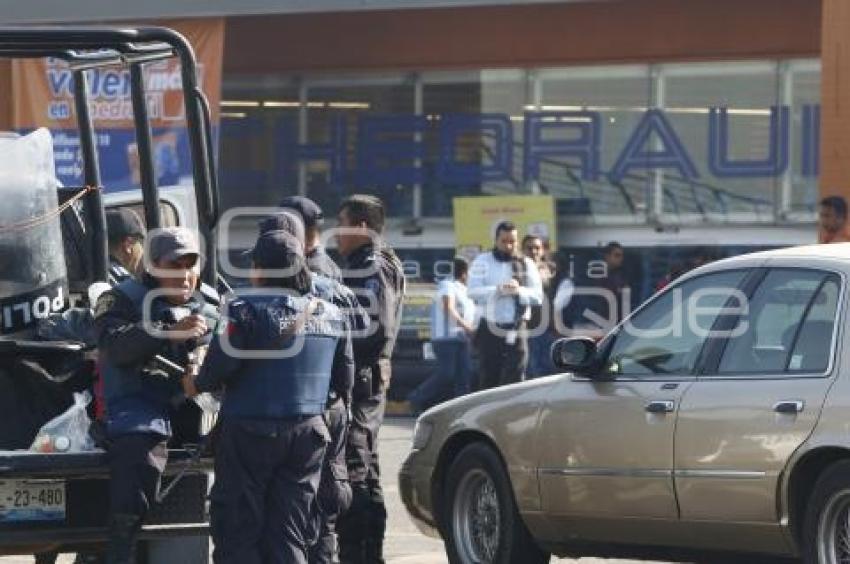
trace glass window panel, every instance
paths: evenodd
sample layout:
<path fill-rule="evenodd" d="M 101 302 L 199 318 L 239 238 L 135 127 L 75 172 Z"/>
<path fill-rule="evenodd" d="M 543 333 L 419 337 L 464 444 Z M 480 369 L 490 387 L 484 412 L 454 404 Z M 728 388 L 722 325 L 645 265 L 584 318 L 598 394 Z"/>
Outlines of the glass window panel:
<path fill-rule="evenodd" d="M 297 139 L 298 113 L 298 89 L 292 82 L 270 77 L 231 77 L 224 81 L 221 111 L 219 162 L 220 196 L 222 207 L 275 205 L 286 195 L 297 193 L 297 168 L 287 165 L 286 145 L 288 136 Z"/>
<path fill-rule="evenodd" d="M 663 66 L 665 112 L 695 166 L 699 179 L 689 179 L 670 169 L 664 172 L 664 213 L 677 215 L 698 214 L 700 221 L 705 215 L 720 222 L 738 219 L 751 220 L 772 220 L 774 202 L 780 179 L 776 176 L 749 178 L 737 174 L 733 177 L 719 178 L 712 173 L 709 164 L 709 109 L 714 108 L 728 108 L 728 158 L 735 160 L 764 160 L 770 152 L 770 108 L 779 104 L 779 73 L 776 63 L 713 63 Z"/>
<path fill-rule="evenodd" d="M 708 337 L 717 317 L 745 275 L 747 271 L 732 271 L 702 276 L 685 282 L 665 293 L 638 313 L 618 331 L 608 358 L 606 372 L 615 376 L 646 376 L 670 374 L 685 375 L 692 373 L 704 343 Z M 694 306 L 708 311 L 693 319 L 691 310 Z M 708 292 L 696 298 L 696 292 Z"/>
<path fill-rule="evenodd" d="M 540 172 L 540 182 L 545 191 L 564 201 L 561 205 L 569 208 L 586 210 L 595 215 L 613 215 L 642 216 L 648 208 L 651 174 L 643 169 L 630 171 L 621 182 L 612 183 L 608 176 L 639 122 L 652 102 L 652 85 L 649 66 L 633 66 L 544 70 L 540 72 L 541 88 L 541 111 L 569 111 L 588 110 L 598 113 L 601 119 L 601 137 L 600 174 L 597 181 L 582 180 L 577 160 L 558 157 L 546 158 Z"/>
<path fill-rule="evenodd" d="M 720 362 L 719 374 L 757 373 L 772 374 L 784 372 L 796 334 L 814 294 L 818 291 L 825 276 L 823 272 L 789 269 L 771 270 L 762 282 L 750 302 L 748 315 L 742 318 L 746 323 L 746 329 L 738 336 L 729 339 Z"/>
<path fill-rule="evenodd" d="M 527 98 L 526 72 L 508 69 L 467 72 L 427 72 L 422 74 L 423 86 L 423 113 L 428 117 L 430 125 L 425 141 L 427 145 L 426 182 L 423 192 L 423 214 L 427 216 L 446 216 L 452 213 L 452 198 L 456 196 L 528 193 L 522 177 L 522 163 L 523 113 Z M 444 142 L 441 133 L 446 117 L 455 114 L 479 115 L 484 114 L 500 114 L 509 120 L 511 131 L 510 167 L 502 168 L 501 178 L 488 180 L 478 178 L 460 179 L 453 175 L 440 174 L 440 154 L 450 155 L 456 163 L 481 167 L 498 166 L 497 154 L 499 150 L 498 141 L 492 130 L 480 131 L 473 129 L 461 131 L 455 143 L 455 152 L 445 152 Z"/>
<path fill-rule="evenodd" d="M 791 172 L 791 190 L 789 206 L 791 212 L 806 214 L 802 217 L 813 221 L 819 195 L 818 180 L 819 158 L 818 160 L 819 130 L 818 116 L 820 101 L 821 73 L 819 60 L 792 61 L 788 67 L 791 74 L 791 151 L 789 167 Z"/>
<path fill-rule="evenodd" d="M 352 76 L 337 76 L 308 80 L 308 122 L 307 142 L 311 145 L 332 143 L 334 131 L 341 119 L 345 126 L 344 151 L 345 170 L 337 174 L 332 174 L 330 159 L 312 160 L 307 165 L 307 194 L 325 209 L 334 211 L 342 198 L 351 193 L 368 192 L 381 197 L 387 206 L 388 216 L 409 217 L 413 212 L 413 183 L 375 183 L 369 176 L 358 174 L 361 164 L 358 160 L 359 136 L 362 121 L 371 117 L 397 115 L 411 116 L 415 114 L 414 101 L 414 82 L 410 76 L 400 75 L 386 76 L 376 75 Z M 379 167 L 410 167 L 415 165 L 412 159 L 386 160 L 381 159 Z M 381 140 L 397 139 L 403 142 L 414 142 L 414 132 L 379 136 Z"/>
<path fill-rule="evenodd" d="M 826 281 L 812 304 L 805 321 L 798 334 L 788 362 L 788 371 L 795 372 L 822 373 L 828 368 L 831 355 L 831 348 L 837 308 L 840 295 L 840 281 L 837 276 L 832 276 Z"/>

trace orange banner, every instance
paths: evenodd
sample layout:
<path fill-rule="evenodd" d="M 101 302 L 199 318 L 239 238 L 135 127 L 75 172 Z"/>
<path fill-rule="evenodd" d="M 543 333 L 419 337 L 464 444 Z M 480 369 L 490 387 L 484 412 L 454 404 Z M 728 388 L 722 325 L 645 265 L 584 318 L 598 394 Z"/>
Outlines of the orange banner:
<path fill-rule="evenodd" d="M 12 65 L 11 128 L 25 132 L 38 127 L 47 127 L 53 133 L 55 149 L 57 175 L 64 183 L 79 184 L 80 173 L 76 119 L 73 97 L 73 74 L 66 63 L 57 59 L 15 60 Z M 129 68 L 108 67 L 88 71 L 89 105 L 97 136 L 103 182 L 107 188 L 122 189 L 138 185 L 138 161 L 134 130 Z M 154 136 L 154 153 L 159 181 L 166 184 L 179 182 L 192 173 L 185 133 L 185 109 L 182 91 L 182 79 L 179 59 L 173 59 L 145 64 L 144 71 L 148 112 Z M 198 82 L 210 101 L 214 127 L 218 124 L 225 21 L 221 18 L 209 19 L 169 21 L 160 24 L 182 33 L 193 47 L 197 61 Z"/>

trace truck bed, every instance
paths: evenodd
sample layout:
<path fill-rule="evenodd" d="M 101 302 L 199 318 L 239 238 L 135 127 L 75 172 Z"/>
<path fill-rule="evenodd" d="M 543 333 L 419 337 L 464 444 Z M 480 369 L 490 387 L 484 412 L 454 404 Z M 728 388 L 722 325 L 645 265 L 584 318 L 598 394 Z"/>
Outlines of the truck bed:
<path fill-rule="evenodd" d="M 72 551 L 76 547 L 84 547 L 104 542 L 107 538 L 109 495 L 108 491 L 109 471 L 106 452 L 98 450 L 93 452 L 44 454 L 21 451 L 0 451 L 0 483 L 21 480 L 36 484 L 58 480 L 65 482 L 65 519 L 38 521 L 0 521 L 0 554 L 30 554 L 46 547 L 62 547 L 62 551 Z M 202 458 L 182 479 L 161 505 L 153 505 L 139 538 L 146 539 L 180 536 L 208 535 L 208 511 L 206 502 L 213 459 Z M 163 481 L 163 488 L 189 461 L 192 455 L 188 450 L 169 450 L 169 460 Z"/>

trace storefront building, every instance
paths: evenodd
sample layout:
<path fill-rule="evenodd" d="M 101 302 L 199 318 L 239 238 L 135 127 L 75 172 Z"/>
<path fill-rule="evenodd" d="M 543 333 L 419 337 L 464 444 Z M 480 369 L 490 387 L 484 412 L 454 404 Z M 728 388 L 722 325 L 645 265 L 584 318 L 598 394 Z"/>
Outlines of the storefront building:
<path fill-rule="evenodd" d="M 850 23 L 850 10 L 842 0 L 625 0 L 528 3 L 524 2 L 276 2 L 253 0 L 198 7 L 191 2 L 147 2 L 144 7 L 76 8 L 74 14 L 50 14 L 50 21 L 191 17 L 225 17 L 220 126 L 220 182 L 223 207 L 274 204 L 287 194 L 305 194 L 323 205 L 330 216 L 345 194 L 364 191 L 379 194 L 389 206 L 392 243 L 426 262 L 453 252 L 452 197 L 473 195 L 538 194 L 555 197 L 560 247 L 588 250 L 615 238 L 632 247 L 715 245 L 734 250 L 814 241 L 817 202 L 823 194 L 850 193 L 850 122 L 843 100 L 850 100 L 850 73 L 841 67 Z M 665 260 L 663 250 L 636 265 L 648 280 Z M 17 6 L 8 21 L 47 21 Z"/>

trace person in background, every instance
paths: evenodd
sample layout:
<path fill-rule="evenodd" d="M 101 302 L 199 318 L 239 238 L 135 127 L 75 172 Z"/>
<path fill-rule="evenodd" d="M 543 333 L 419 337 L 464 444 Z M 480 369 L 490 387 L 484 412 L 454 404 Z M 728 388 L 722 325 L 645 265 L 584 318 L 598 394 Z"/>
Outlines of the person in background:
<path fill-rule="evenodd" d="M 691 252 L 687 260 L 674 263 L 667 275 L 663 279 L 659 281 L 655 288 L 656 292 L 661 290 L 683 275 L 706 264 L 713 262 L 717 258 L 710 248 L 706 247 L 698 247 Z"/>
<path fill-rule="evenodd" d="M 850 235 L 847 224 L 848 210 L 847 201 L 841 196 L 828 196 L 821 200 L 819 206 L 819 227 L 818 242 L 823 244 L 828 243 L 837 243 L 850 242 Z"/>
<path fill-rule="evenodd" d="M 527 333 L 525 327 L 527 306 L 543 304 L 543 291 L 538 268 L 531 260 L 518 254 L 518 235 L 516 225 L 509 221 L 504 221 L 497 224 L 493 251 L 478 254 L 470 267 L 469 294 L 482 313 L 475 338 L 480 360 L 477 390 L 487 389 L 524 380 L 528 357 Z"/>
<path fill-rule="evenodd" d="M 417 387 L 408 397 L 413 412 L 418 413 L 447 398 L 460 396 L 469 393 L 472 368 L 470 342 L 474 332 L 475 307 L 467 292 L 467 287 L 469 264 L 463 257 L 456 257 L 453 261 L 453 277 L 440 282 L 431 307 L 431 340 L 437 363 L 434 373 Z"/>
<path fill-rule="evenodd" d="M 130 278 L 136 278 L 140 274 L 144 248 L 144 239 L 146 235 L 146 231 L 139 216 L 132 210 L 125 208 L 119 208 L 106 211 L 109 258 L 108 281 L 113 287 Z"/>
<path fill-rule="evenodd" d="M 529 337 L 529 347 L 528 376 L 532 378 L 550 374 L 553 368 L 550 357 L 550 349 L 554 338 L 551 331 L 552 323 L 550 301 L 545 298 L 542 304 L 529 306 L 528 330 L 533 334 Z M 530 234 L 523 237 L 522 244 L 523 254 L 535 264 L 540 275 L 544 296 L 550 296 L 551 289 L 555 275 L 555 266 L 546 256 L 544 241 L 538 236 Z M 544 308 L 548 308 L 546 316 L 544 316 Z M 542 327 L 545 322 L 546 327 Z"/>
<path fill-rule="evenodd" d="M 586 278 L 576 285 L 573 297 L 576 314 L 573 321 L 574 328 L 577 333 L 596 338 L 601 337 L 623 319 L 625 308 L 631 305 L 623 302 L 630 297 L 630 291 L 623 268 L 625 254 L 622 245 L 617 242 L 610 242 L 603 249 L 601 267 L 589 265 Z"/>
<path fill-rule="evenodd" d="M 557 259 L 556 278 L 552 285 L 556 288 L 552 300 L 554 333 L 556 337 L 570 336 L 576 316 L 575 305 L 573 298 L 576 286 L 573 278 L 571 259 L 564 254 L 558 254 Z"/>
<path fill-rule="evenodd" d="M 340 269 L 327 254 L 324 247 L 321 243 L 321 234 L 320 229 L 324 221 L 324 216 L 321 208 L 311 199 L 301 196 L 290 196 L 282 200 L 279 205 L 283 209 L 293 211 L 301 217 L 305 228 L 305 254 L 311 271 L 320 274 L 340 282 L 342 278 Z"/>

